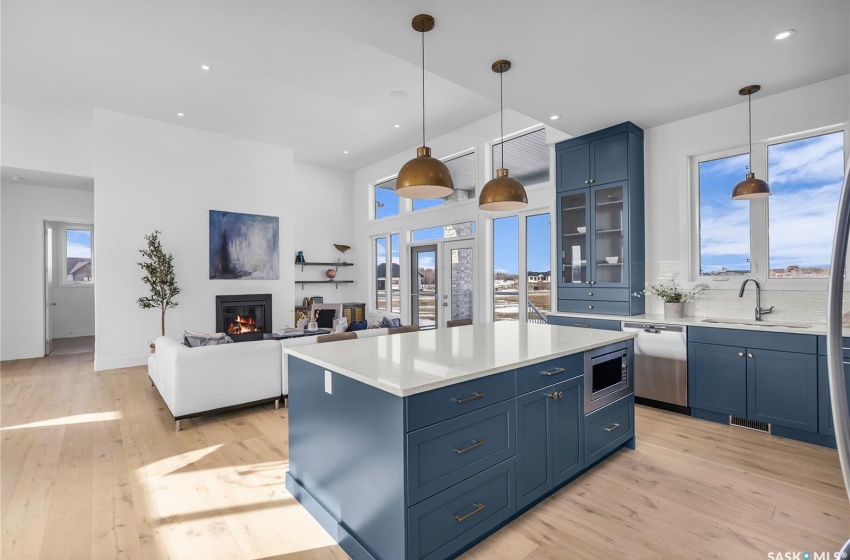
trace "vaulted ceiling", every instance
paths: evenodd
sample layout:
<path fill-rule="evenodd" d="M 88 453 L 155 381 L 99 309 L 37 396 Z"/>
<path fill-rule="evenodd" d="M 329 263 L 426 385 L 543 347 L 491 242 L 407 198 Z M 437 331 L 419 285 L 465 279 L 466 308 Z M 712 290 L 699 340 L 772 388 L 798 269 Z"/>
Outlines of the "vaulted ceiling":
<path fill-rule="evenodd" d="M 736 91 L 746 84 L 759 83 L 764 96 L 849 73 L 850 69 L 850 6 L 846 0 L 604 0 L 430 0 L 426 2 L 379 0 L 2 0 L 2 101 L 6 103 L 90 119 L 95 106 L 294 148 L 298 160 L 354 170 L 419 144 L 421 135 L 420 36 L 409 27 L 412 16 L 424 12 L 434 15 L 437 27 L 426 35 L 427 136 L 433 138 L 498 111 L 498 77 L 489 68 L 494 59 L 507 58 L 514 63 L 504 82 L 505 105 L 574 136 L 628 119 L 646 128 L 742 102 Z M 789 40 L 774 41 L 773 34 L 789 27 L 797 31 Z"/>

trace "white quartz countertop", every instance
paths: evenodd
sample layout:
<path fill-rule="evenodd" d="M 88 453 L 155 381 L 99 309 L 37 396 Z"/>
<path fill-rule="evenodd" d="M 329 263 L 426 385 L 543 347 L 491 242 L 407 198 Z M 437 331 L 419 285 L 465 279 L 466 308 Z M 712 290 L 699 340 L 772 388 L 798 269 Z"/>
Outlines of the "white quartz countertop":
<path fill-rule="evenodd" d="M 783 321 L 776 325 L 771 321 L 769 315 L 757 325 L 741 323 L 753 322 L 746 319 L 713 317 L 709 318 L 688 316 L 681 318 L 667 318 L 663 315 L 656 315 L 646 314 L 630 316 L 597 314 L 592 315 L 583 313 L 553 311 L 548 315 L 575 318 L 598 319 L 631 322 L 641 322 L 680 325 L 691 327 L 705 327 L 763 331 L 816 335 L 826 335 L 826 324 L 813 323 L 809 328 L 792 328 L 782 325 Z M 850 337 L 850 328 L 843 327 L 843 337 Z M 723 321 L 721 322 L 705 322 L 710 321 Z"/>
<path fill-rule="evenodd" d="M 465 381 L 634 338 L 632 333 L 515 322 L 496 322 L 465 326 L 284 348 L 284 352 L 400 397 L 404 397 Z"/>

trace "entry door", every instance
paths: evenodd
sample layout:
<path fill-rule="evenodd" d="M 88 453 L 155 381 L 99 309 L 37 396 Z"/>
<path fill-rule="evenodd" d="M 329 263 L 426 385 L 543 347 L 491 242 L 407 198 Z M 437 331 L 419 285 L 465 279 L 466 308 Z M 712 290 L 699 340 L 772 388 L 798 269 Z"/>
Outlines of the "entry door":
<path fill-rule="evenodd" d="M 440 314 L 437 303 L 438 271 L 438 245 L 432 245 L 411 247 L 411 323 L 418 326 L 422 329 L 431 329 L 436 328 Z"/>
<path fill-rule="evenodd" d="M 443 260 L 442 288 L 439 295 L 443 310 L 441 326 L 445 326 L 445 322 L 449 320 L 467 319 L 473 320 L 474 301 L 475 271 L 477 267 L 474 248 L 474 240 L 470 240 L 450 241 L 444 242 L 442 248 Z"/>
<path fill-rule="evenodd" d="M 44 222 L 44 284 L 45 288 L 44 295 L 44 314 L 45 318 L 44 325 L 45 326 L 44 335 L 45 344 L 44 349 L 44 354 L 48 355 L 52 352 L 53 338 L 53 319 L 55 303 L 55 290 L 53 274 L 53 228 L 50 223 Z"/>

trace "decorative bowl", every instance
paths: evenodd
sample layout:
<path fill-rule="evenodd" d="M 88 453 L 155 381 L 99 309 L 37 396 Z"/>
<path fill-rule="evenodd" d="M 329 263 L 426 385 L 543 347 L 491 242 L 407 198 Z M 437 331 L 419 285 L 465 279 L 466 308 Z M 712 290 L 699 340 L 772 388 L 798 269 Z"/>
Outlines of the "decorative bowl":
<path fill-rule="evenodd" d="M 605 257 L 606 261 L 610 264 L 614 264 L 618 263 L 619 259 L 619 257 L 615 256 L 608 256 L 610 257 Z"/>
<path fill-rule="evenodd" d="M 580 227 L 577 227 L 577 231 L 580 233 L 585 233 L 586 231 L 586 227 L 584 226 Z"/>

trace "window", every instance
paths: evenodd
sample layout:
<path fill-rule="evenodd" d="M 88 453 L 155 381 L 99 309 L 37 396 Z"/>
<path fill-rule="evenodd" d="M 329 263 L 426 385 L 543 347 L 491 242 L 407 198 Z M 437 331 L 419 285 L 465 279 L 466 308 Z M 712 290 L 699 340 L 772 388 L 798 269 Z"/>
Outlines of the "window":
<path fill-rule="evenodd" d="M 699 259 L 693 266 L 693 276 L 713 276 L 752 275 L 756 278 L 788 284 L 788 279 L 816 280 L 828 278 L 832 237 L 844 170 L 846 129 L 833 127 L 819 132 L 788 136 L 779 141 L 753 145 L 753 172 L 770 183 L 773 196 L 746 201 L 731 200 L 731 189 L 746 176 L 750 159 L 747 153 L 715 154 L 694 160 L 698 205 L 697 229 L 698 246 L 693 242 L 692 249 Z"/>
<path fill-rule="evenodd" d="M 455 224 L 415 230 L 411 231 L 411 238 L 413 242 L 441 239 L 473 236 L 475 233 L 475 222 L 464 222 Z"/>
<path fill-rule="evenodd" d="M 507 168 L 512 176 L 526 186 L 548 182 L 550 178 L 550 149 L 546 141 L 545 129 L 542 128 L 504 141 L 504 166 L 502 160 L 502 142 L 492 144 L 492 157 L 493 167 L 491 176 L 495 177 L 495 170 L 502 167 Z"/>
<path fill-rule="evenodd" d="M 731 199 L 731 191 L 735 184 L 744 178 L 748 170 L 748 154 L 739 154 L 731 156 L 699 162 L 699 221 L 700 275 L 742 275 L 750 273 L 750 212 L 748 204 Z"/>
<path fill-rule="evenodd" d="M 493 219 L 493 244 L 494 250 L 493 259 L 494 267 L 493 271 L 494 293 L 494 321 L 519 321 L 519 242 L 518 238 L 519 224 L 518 215 Z"/>
<path fill-rule="evenodd" d="M 93 229 L 91 225 L 68 224 L 62 228 L 64 239 L 62 245 L 64 267 L 63 271 L 62 284 L 69 285 L 93 285 Z"/>
<path fill-rule="evenodd" d="M 834 230 L 837 204 L 840 196 L 844 167 L 844 144 L 843 131 L 775 144 L 768 145 L 768 178 L 773 195 L 768 199 L 769 219 L 769 278 L 828 278 L 831 246 Z"/>
<path fill-rule="evenodd" d="M 400 236 L 397 232 L 386 236 L 382 236 L 375 239 L 376 282 L 375 289 L 375 309 L 396 313 L 400 313 L 400 242 Z M 389 255 L 387 253 L 388 244 L 390 249 Z"/>
<path fill-rule="evenodd" d="M 526 216 L 526 290 L 528 314 L 528 321 L 546 323 L 548 312 L 551 308 L 551 216 L 547 213 Z"/>
<path fill-rule="evenodd" d="M 444 199 L 413 199 L 413 211 L 469 200 L 476 197 L 475 186 L 476 169 L 475 152 L 473 151 L 462 155 L 443 160 L 451 174 L 455 191 L 452 195 Z"/>
<path fill-rule="evenodd" d="M 396 178 L 394 178 L 375 185 L 375 199 L 374 218 L 378 219 L 395 216 L 399 215 L 399 198 L 395 193 Z"/>

